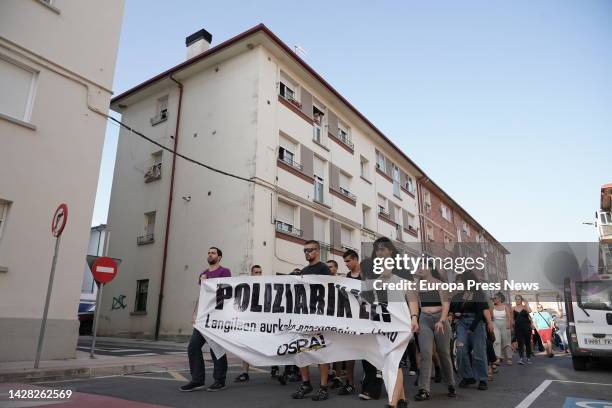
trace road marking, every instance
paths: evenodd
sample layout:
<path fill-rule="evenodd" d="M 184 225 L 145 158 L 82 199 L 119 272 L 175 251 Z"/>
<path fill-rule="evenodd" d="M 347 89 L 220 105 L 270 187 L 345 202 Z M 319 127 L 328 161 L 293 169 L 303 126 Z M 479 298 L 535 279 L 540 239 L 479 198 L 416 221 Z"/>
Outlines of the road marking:
<path fill-rule="evenodd" d="M 545 380 L 520 403 L 515 408 L 528 408 L 545 390 L 554 380 Z"/>
<path fill-rule="evenodd" d="M 187 381 L 184 377 L 181 379 L 174 378 L 158 377 L 139 376 L 137 375 L 123 375 L 122 378 L 146 379 L 151 380 L 157 380 L 176 381 L 183 381 L 181 382 Z"/>
<path fill-rule="evenodd" d="M 556 382 L 567 383 L 572 383 L 590 385 L 591 385 L 610 386 L 612 386 L 612 384 L 602 383 L 583 382 L 566 380 L 552 380 Z"/>
<path fill-rule="evenodd" d="M 183 381 L 187 381 L 187 380 L 183 375 L 176 371 L 168 371 L 168 372 L 174 379 Z"/>

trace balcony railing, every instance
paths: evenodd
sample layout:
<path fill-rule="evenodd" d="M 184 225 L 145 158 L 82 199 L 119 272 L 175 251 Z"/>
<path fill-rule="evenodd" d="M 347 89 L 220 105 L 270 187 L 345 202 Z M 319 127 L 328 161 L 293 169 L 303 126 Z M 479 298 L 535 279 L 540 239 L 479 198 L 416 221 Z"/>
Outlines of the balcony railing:
<path fill-rule="evenodd" d="M 285 156 L 281 157 L 280 155 L 278 158 L 278 160 L 300 171 L 304 170 L 303 169 L 303 167 L 300 163 L 296 162 L 290 158 Z"/>
<path fill-rule="evenodd" d="M 137 237 L 137 244 L 139 245 L 143 245 L 150 244 L 154 242 L 154 234 L 145 234 L 145 235 Z"/>
<path fill-rule="evenodd" d="M 150 119 L 150 122 L 152 126 L 154 126 L 158 124 L 167 120 L 168 116 L 168 114 L 166 110 L 162 110 L 162 111 Z"/>
<path fill-rule="evenodd" d="M 342 188 L 343 187 L 338 187 L 337 191 L 348 198 L 353 201 L 356 201 L 356 196 L 346 189 Z"/>
<path fill-rule="evenodd" d="M 340 129 L 339 128 L 336 135 L 333 135 L 340 141 L 352 149 L 354 149 L 354 145 L 347 133 Z"/>
<path fill-rule="evenodd" d="M 299 109 L 303 108 L 302 107 L 302 104 L 294 98 L 294 96 L 290 94 L 284 94 L 286 95 L 279 94 L 279 96 Z"/>
<path fill-rule="evenodd" d="M 292 225 L 278 220 L 277 219 L 275 223 L 276 229 L 276 231 L 284 233 L 298 237 L 301 237 L 303 233 L 302 230 L 296 228 Z"/>
<path fill-rule="evenodd" d="M 348 245 L 343 244 L 341 245 L 342 249 L 347 250 L 352 250 L 357 252 L 357 249 L 353 247 Z"/>
<path fill-rule="evenodd" d="M 390 213 L 382 208 L 380 206 L 378 209 L 379 216 L 380 215 L 386 218 L 390 219 Z"/>
<path fill-rule="evenodd" d="M 146 172 L 144 177 L 145 183 L 148 183 L 157 180 L 161 178 L 161 169 L 162 163 L 156 163 L 155 165 L 151 166 L 147 172 Z"/>
<path fill-rule="evenodd" d="M 330 244 L 320 241 L 319 240 L 320 252 L 320 260 L 325 263 L 328 259 L 329 252 L 331 251 L 332 247 Z"/>

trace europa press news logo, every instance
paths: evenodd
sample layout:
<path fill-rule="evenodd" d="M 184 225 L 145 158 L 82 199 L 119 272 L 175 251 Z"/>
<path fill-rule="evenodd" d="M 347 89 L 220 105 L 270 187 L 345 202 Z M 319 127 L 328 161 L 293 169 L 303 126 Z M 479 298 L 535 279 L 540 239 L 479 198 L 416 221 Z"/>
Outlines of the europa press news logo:
<path fill-rule="evenodd" d="M 326 347 L 325 339 L 323 334 L 317 332 L 317 334 L 308 338 L 303 338 L 297 339 L 291 342 L 282 344 L 278 347 L 277 351 L 277 355 L 282 356 L 287 354 L 291 355 L 303 352 L 314 351 L 322 349 Z"/>

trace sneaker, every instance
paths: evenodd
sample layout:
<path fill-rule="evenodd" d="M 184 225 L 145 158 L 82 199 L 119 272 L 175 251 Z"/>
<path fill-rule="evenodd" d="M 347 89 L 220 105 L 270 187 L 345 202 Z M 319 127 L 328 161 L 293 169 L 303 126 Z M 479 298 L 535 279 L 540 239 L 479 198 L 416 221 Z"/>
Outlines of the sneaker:
<path fill-rule="evenodd" d="M 329 394 L 327 388 L 328 387 L 321 387 L 317 392 L 315 395 L 313 395 L 311 399 L 314 401 L 319 401 L 326 400 L 329 398 Z"/>
<path fill-rule="evenodd" d="M 308 383 L 303 383 L 299 386 L 298 390 L 291 395 L 293 399 L 302 399 L 306 396 L 305 395 L 313 391 L 313 387 Z"/>
<path fill-rule="evenodd" d="M 287 374 L 285 374 L 283 373 L 277 377 L 278 380 L 281 385 L 286 385 L 287 383 Z"/>
<path fill-rule="evenodd" d="M 363 392 L 358 395 L 358 397 L 359 399 L 364 400 L 370 400 L 373 398 L 367 392 Z"/>
<path fill-rule="evenodd" d="M 487 390 L 488 388 L 488 386 L 486 382 L 484 381 L 480 381 L 478 386 L 478 390 Z"/>
<path fill-rule="evenodd" d="M 416 375 L 416 371 L 412 371 L 412 370 L 408 372 L 409 377 L 410 376 L 414 376 Z"/>
<path fill-rule="evenodd" d="M 338 395 L 346 395 L 353 394 L 355 390 L 353 386 L 349 384 L 344 384 L 340 389 L 338 393 Z"/>
<path fill-rule="evenodd" d="M 206 391 L 210 392 L 214 392 L 224 390 L 228 387 L 224 383 L 217 381 L 210 386 L 211 387 L 208 387 Z"/>
<path fill-rule="evenodd" d="M 476 383 L 476 380 L 473 378 L 465 378 L 460 381 L 459 386 L 461 388 L 467 388 L 468 386 Z"/>
<path fill-rule="evenodd" d="M 456 391 L 454 386 L 448 386 L 448 392 L 447 396 L 450 398 L 453 398 L 457 397 Z"/>
<path fill-rule="evenodd" d="M 527 364 L 532 364 L 532 361 L 529 357 L 527 360 Z"/>
<path fill-rule="evenodd" d="M 245 372 L 241 374 L 235 378 L 234 382 L 240 383 L 244 382 L 248 382 L 250 378 L 249 379 L 249 374 Z"/>
<path fill-rule="evenodd" d="M 397 408 L 406 408 L 408 407 L 408 403 L 407 401 L 402 399 L 403 400 L 399 400 L 397 404 Z"/>
<path fill-rule="evenodd" d="M 300 374 L 292 373 L 287 376 L 287 380 L 290 382 L 300 382 L 301 380 Z"/>
<path fill-rule="evenodd" d="M 520 358 L 518 362 L 519 365 L 525 365 L 525 362 L 523 358 Z"/>
<path fill-rule="evenodd" d="M 416 395 L 414 396 L 415 401 L 424 401 L 430 399 L 430 393 L 423 389 L 420 389 Z"/>
<path fill-rule="evenodd" d="M 383 378 L 382 373 L 382 371 L 381 370 L 377 370 L 376 375 L 377 378 L 381 378 L 381 379 Z"/>
<path fill-rule="evenodd" d="M 179 391 L 184 392 L 190 392 L 200 390 L 204 388 L 205 387 L 204 383 L 200 383 L 190 382 L 180 387 L 179 386 Z"/>
<path fill-rule="evenodd" d="M 343 386 L 342 380 L 338 377 L 334 377 L 331 381 L 330 388 L 335 389 L 335 388 L 339 388 Z"/>

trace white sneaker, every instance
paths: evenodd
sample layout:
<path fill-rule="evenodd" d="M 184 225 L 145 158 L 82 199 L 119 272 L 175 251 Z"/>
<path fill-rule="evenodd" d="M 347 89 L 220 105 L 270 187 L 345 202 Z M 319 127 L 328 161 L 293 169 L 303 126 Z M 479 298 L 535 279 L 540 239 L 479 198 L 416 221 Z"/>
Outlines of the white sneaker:
<path fill-rule="evenodd" d="M 364 392 L 358 395 L 359 399 L 364 400 L 371 400 L 372 398 L 368 393 Z"/>
<path fill-rule="evenodd" d="M 527 364 L 532 364 L 532 361 L 529 357 L 527 360 Z"/>
<path fill-rule="evenodd" d="M 523 358 L 520 358 L 518 362 L 519 365 L 525 365 L 525 362 Z"/>

